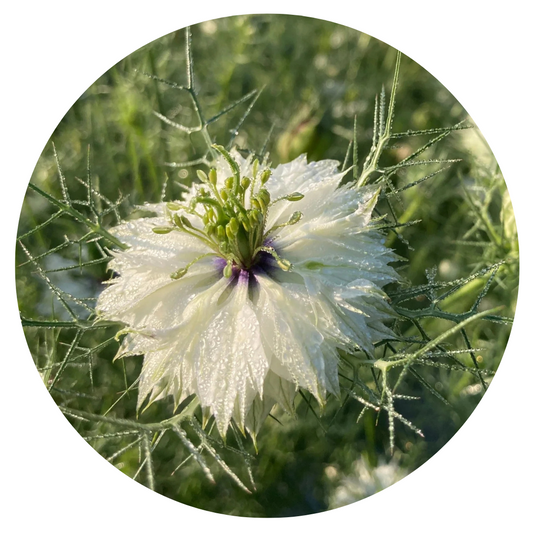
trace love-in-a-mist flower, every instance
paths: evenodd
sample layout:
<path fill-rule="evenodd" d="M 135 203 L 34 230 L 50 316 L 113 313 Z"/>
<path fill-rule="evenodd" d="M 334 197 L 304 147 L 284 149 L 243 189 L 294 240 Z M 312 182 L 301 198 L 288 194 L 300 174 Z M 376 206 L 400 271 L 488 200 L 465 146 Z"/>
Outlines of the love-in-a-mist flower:
<path fill-rule="evenodd" d="M 219 432 L 224 436 L 231 420 L 254 436 L 275 403 L 290 412 L 298 388 L 309 391 L 322 405 L 328 393 L 339 396 L 339 349 L 348 352 L 360 350 L 371 353 L 376 342 L 393 335 L 384 323 L 392 314 L 382 287 L 399 278 L 390 263 L 398 257 L 384 245 L 384 236 L 372 227 L 371 216 L 380 191 L 376 186 L 357 187 L 340 184 L 344 174 L 337 171 L 337 161 L 307 162 L 305 155 L 272 169 L 253 158 L 246 158 L 215 145 L 218 157 L 209 173 L 197 172 L 203 184 L 193 186 L 181 200 L 143 206 L 157 216 L 123 223 L 112 231 L 128 248 L 115 254 L 109 266 L 117 274 L 98 298 L 97 310 L 103 318 L 120 321 L 127 325 L 119 356 L 141 354 L 145 357 L 139 383 L 138 406 L 173 394 L 176 405 L 194 393 L 207 416 L 214 415 Z"/>

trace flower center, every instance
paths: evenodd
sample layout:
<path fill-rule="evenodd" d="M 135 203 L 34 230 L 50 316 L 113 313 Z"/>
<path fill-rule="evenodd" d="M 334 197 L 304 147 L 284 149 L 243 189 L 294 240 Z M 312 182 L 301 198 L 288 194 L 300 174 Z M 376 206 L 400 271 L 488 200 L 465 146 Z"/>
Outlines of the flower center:
<path fill-rule="evenodd" d="M 298 201 L 304 197 L 301 193 L 295 192 L 284 197 L 272 200 L 266 185 L 272 173 L 268 166 L 260 170 L 259 160 L 255 159 L 252 165 L 252 177 L 242 176 L 240 167 L 230 154 L 220 145 L 212 145 L 229 164 L 232 174 L 220 184 L 216 168 L 211 168 L 208 175 L 200 169 L 197 173 L 203 184 L 186 202 L 167 202 L 167 219 L 171 225 L 152 228 L 155 233 L 164 234 L 174 231 L 182 231 L 199 239 L 213 250 L 196 258 L 185 267 L 172 274 L 173 279 L 178 279 L 185 275 L 190 267 L 199 260 L 210 255 L 218 256 L 225 259 L 224 276 L 231 277 L 234 268 L 249 271 L 260 259 L 263 253 L 271 254 L 280 269 L 289 270 L 292 266 L 290 262 L 280 257 L 270 243 L 269 235 L 281 227 L 296 224 L 302 218 L 302 213 L 297 211 L 284 223 L 272 226 L 267 229 L 267 223 L 269 207 L 279 201 Z M 184 213 L 191 215 L 201 222 L 196 225 Z"/>

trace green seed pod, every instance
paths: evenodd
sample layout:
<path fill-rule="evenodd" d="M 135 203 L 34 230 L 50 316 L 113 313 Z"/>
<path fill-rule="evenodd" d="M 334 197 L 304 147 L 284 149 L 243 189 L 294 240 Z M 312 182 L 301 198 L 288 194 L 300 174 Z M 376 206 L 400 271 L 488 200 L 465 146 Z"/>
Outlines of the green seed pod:
<path fill-rule="evenodd" d="M 177 211 L 183 207 L 174 202 L 167 202 L 167 204 L 166 205 L 169 210 L 173 211 Z"/>
<path fill-rule="evenodd" d="M 224 183 L 225 183 L 225 187 L 229 190 L 233 189 L 234 179 L 233 177 L 230 177 L 226 179 Z"/>
<path fill-rule="evenodd" d="M 253 161 L 252 168 L 252 175 L 254 179 L 257 175 L 257 174 L 259 167 L 259 161 L 260 160 L 256 159 Z"/>
<path fill-rule="evenodd" d="M 250 178 L 246 177 L 243 177 L 241 181 L 241 186 L 244 192 L 249 186 L 251 182 Z"/>
<path fill-rule="evenodd" d="M 223 201 L 227 201 L 228 197 L 228 194 L 226 189 L 223 189 L 220 191 L 220 195 Z"/>

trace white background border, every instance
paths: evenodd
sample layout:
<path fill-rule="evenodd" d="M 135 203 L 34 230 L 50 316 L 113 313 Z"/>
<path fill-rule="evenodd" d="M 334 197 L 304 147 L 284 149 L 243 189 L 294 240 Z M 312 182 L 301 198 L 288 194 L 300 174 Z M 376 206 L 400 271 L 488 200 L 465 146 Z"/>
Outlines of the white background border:
<path fill-rule="evenodd" d="M 185 8 L 177 1 L 154 0 L 141 2 L 118 0 L 79 2 L 50 0 L 15 3 L 3 7 L 2 39 L 2 175 L 5 199 L 2 211 L 2 244 L 6 259 L 2 267 L 6 304 L 1 308 L 3 332 L 1 403 L 3 514 L 4 532 L 29 531 L 36 527 L 40 532 L 147 531 L 220 528 L 235 531 L 304 528 L 308 531 L 321 531 L 326 527 L 404 531 L 466 531 L 470 529 L 524 531 L 531 518 L 527 516 L 531 481 L 531 424 L 528 418 L 533 354 L 526 349 L 532 291 L 527 271 L 531 269 L 531 236 L 527 217 L 531 202 L 531 144 L 526 127 L 533 124 L 531 106 L 529 12 L 526 2 L 511 0 L 495 6 L 479 0 L 438 2 L 329 0 L 316 6 L 288 0 L 265 3 L 193 1 Z M 13 253 L 20 207 L 31 172 L 54 128 L 82 92 L 112 65 L 141 46 L 169 32 L 203 20 L 251 12 L 300 14 L 345 24 L 387 42 L 421 64 L 443 83 L 470 113 L 488 141 L 503 170 L 515 210 L 519 231 L 522 275 L 516 321 L 503 362 L 485 398 L 459 433 L 428 463 L 396 485 L 362 502 L 331 512 L 290 519 L 243 519 L 203 512 L 155 494 L 121 474 L 88 447 L 60 413 L 43 386 L 28 353 L 19 322 L 14 285 Z"/>

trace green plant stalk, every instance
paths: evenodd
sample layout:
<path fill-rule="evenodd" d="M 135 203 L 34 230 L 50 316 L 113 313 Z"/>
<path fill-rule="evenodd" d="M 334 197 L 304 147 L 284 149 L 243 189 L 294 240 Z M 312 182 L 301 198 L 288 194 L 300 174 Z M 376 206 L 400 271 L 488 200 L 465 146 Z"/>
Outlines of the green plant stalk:
<path fill-rule="evenodd" d="M 451 335 L 463 329 L 465 326 L 474 321 L 481 318 L 486 317 L 504 308 L 504 305 L 481 312 L 473 314 L 469 313 L 465 313 L 461 315 L 450 315 L 456 318 L 454 321 L 457 321 L 457 317 L 462 317 L 466 315 L 471 315 L 466 318 L 434 339 L 431 340 L 420 349 L 412 354 L 410 354 L 404 358 L 392 361 L 387 361 L 382 359 L 378 360 L 374 363 L 375 367 L 385 372 L 391 367 L 403 365 L 409 365 L 428 351 L 440 344 Z M 450 319 L 450 318 L 442 316 L 442 318 Z"/>
<path fill-rule="evenodd" d="M 111 424 L 126 428 L 135 429 L 142 431 L 156 432 L 172 428 L 189 419 L 193 416 L 194 411 L 199 404 L 199 400 L 195 397 L 187 407 L 180 413 L 172 417 L 156 423 L 148 423 L 144 424 L 133 420 L 118 418 L 114 418 L 70 408 L 59 406 L 60 410 L 67 416 L 69 415 L 91 421 Z"/>
<path fill-rule="evenodd" d="M 70 205 L 63 202 L 50 195 L 32 183 L 29 183 L 29 188 L 35 191 L 66 213 L 68 214 L 78 221 L 86 225 L 92 232 L 100 235 L 108 240 L 122 250 L 126 250 L 128 246 L 119 240 L 109 232 L 103 228 L 98 224 L 93 222 L 79 212 Z"/>

